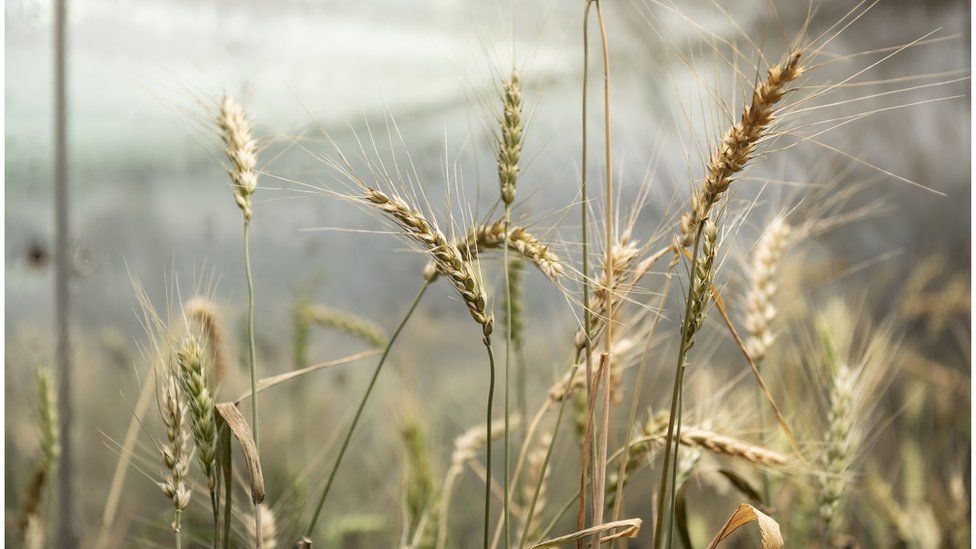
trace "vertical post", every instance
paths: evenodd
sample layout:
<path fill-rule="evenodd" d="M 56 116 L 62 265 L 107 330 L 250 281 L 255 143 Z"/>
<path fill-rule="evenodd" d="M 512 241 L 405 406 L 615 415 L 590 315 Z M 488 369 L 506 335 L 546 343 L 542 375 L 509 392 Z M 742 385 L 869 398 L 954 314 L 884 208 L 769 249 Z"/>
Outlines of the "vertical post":
<path fill-rule="evenodd" d="M 55 246 L 56 250 L 55 305 L 57 359 L 58 369 L 59 416 L 62 448 L 59 467 L 58 498 L 59 515 L 58 526 L 58 546 L 63 547 L 74 547 L 78 545 L 74 529 L 72 481 L 72 413 L 70 351 L 68 334 L 70 257 L 69 248 L 67 128 L 66 79 L 66 0 L 55 0 L 54 59 L 55 179 Z"/>

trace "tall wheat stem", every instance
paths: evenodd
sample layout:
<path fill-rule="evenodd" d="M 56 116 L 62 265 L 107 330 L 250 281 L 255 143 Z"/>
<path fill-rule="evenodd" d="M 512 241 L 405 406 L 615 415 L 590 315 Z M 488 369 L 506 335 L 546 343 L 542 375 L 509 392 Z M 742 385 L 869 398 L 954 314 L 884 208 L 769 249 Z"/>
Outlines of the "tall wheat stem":
<path fill-rule="evenodd" d="M 681 413 L 678 409 L 687 350 L 688 330 L 682 329 L 681 339 L 671 400 L 670 415 L 660 484 L 659 489 L 657 507 L 657 514 L 654 531 L 654 548 L 659 549 L 663 540 L 662 531 L 664 523 L 665 507 L 665 499 L 668 493 L 668 474 L 672 464 L 672 443 L 676 440 L 674 431 L 676 420 L 676 414 Z M 691 272 L 693 277 L 697 269 L 699 245 L 704 224 L 699 222 L 695 235 L 692 256 Z M 694 290 L 692 281 L 689 286 L 686 298 L 684 317 L 686 325 L 691 311 Z"/>
<path fill-rule="evenodd" d="M 582 87 L 582 134 L 581 157 L 581 196 L 582 284 L 583 322 L 585 337 L 585 365 L 587 400 L 589 403 L 592 389 L 592 364 L 589 298 L 590 291 L 589 282 L 588 232 L 587 152 L 587 89 L 589 69 L 588 56 L 589 47 L 588 34 L 588 24 L 592 0 L 586 0 L 583 22 L 583 64 Z M 591 465 L 590 455 L 592 443 L 592 422 L 587 420 L 582 447 L 581 465 L 580 494 L 577 518 L 577 529 L 582 531 L 585 527 L 586 503 L 586 491 L 588 471 Z M 583 543 L 582 539 L 577 542 L 577 548 L 582 549 Z"/>
<path fill-rule="evenodd" d="M 604 384 L 602 388 L 601 425 L 596 473 L 594 480 L 594 525 L 603 524 L 603 518 L 610 412 L 610 372 L 612 360 L 613 304 L 613 282 L 614 278 L 612 250 L 613 236 L 613 199 L 610 82 L 609 52 L 606 29 L 600 1 L 595 0 L 597 19 L 599 23 L 604 66 L 604 113 L 606 188 L 606 214 L 605 229 L 608 303 L 604 345 L 605 349 L 602 360 Z M 599 531 L 594 537 L 594 547 L 600 547 L 601 535 Z"/>
<path fill-rule="evenodd" d="M 323 491 L 318 501 L 313 515 L 306 532 L 306 537 L 312 537 L 316 524 L 332 485 L 339 467 L 347 449 L 352 436 L 358 424 L 367 401 L 374 387 L 378 377 L 394 343 L 419 303 L 430 284 L 429 280 L 425 280 L 412 302 L 407 312 L 391 336 L 373 373 L 366 390 L 358 406 L 352 422 L 345 436 Z"/>
<path fill-rule="evenodd" d="M 248 315 L 247 322 L 250 380 L 252 399 L 252 432 L 256 448 L 260 456 L 259 443 L 257 378 L 256 369 L 256 356 L 254 326 L 254 291 L 249 249 L 249 236 L 250 218 L 245 216 L 243 227 L 243 248 L 245 272 L 248 291 Z M 255 519 L 256 546 L 260 549 L 261 545 L 261 523 L 259 506 L 255 505 Z"/>
<path fill-rule="evenodd" d="M 486 433 L 488 433 L 488 439 L 485 446 L 486 450 L 485 499 L 483 524 L 483 545 L 484 549 L 489 549 L 489 532 L 491 493 L 491 463 L 492 459 L 491 440 L 492 407 L 495 383 L 495 365 L 494 356 L 489 337 L 485 336 L 483 340 L 489 360 L 489 384 L 486 411 Z M 508 431 L 507 419 L 506 417 L 505 433 Z M 505 491 L 508 492 L 507 486 Z"/>
<path fill-rule="evenodd" d="M 505 223 L 505 243 L 503 255 L 505 278 L 506 300 L 506 325 L 505 372 L 505 394 L 504 398 L 505 414 L 504 423 L 505 427 L 504 434 L 504 525 L 505 547 L 510 548 L 510 492 L 510 400 L 509 396 L 510 388 L 510 368 L 512 333 L 512 315 L 511 286 L 508 274 L 510 266 L 508 244 L 511 206 L 506 204 L 504 213 Z"/>

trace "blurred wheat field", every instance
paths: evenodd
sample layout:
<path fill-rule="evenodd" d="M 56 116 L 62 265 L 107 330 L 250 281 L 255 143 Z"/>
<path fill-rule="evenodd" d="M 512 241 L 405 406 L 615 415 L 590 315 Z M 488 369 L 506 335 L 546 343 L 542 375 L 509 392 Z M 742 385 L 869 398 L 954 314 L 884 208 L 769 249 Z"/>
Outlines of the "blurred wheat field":
<path fill-rule="evenodd" d="M 70 11 L 71 102 L 73 433 L 61 433 L 53 340 L 48 118 L 43 95 L 50 13 L 44 2 L 7 5 L 6 540 L 9 546 L 58 546 L 57 466 L 63 436 L 73 437 L 76 528 L 81 546 L 516 547 L 597 544 L 637 547 L 962 547 L 970 545 L 969 5 L 955 2 L 580 2 L 541 3 L 375 2 L 344 6 L 92 2 Z"/>

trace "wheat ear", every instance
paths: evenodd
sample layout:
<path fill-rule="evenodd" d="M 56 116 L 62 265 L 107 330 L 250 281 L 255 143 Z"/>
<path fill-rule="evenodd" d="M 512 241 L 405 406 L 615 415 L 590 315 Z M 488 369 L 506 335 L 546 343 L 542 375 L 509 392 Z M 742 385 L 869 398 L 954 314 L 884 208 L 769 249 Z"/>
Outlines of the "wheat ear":
<path fill-rule="evenodd" d="M 748 336 L 746 340 L 746 350 L 757 364 L 762 361 L 775 338 L 771 325 L 777 313 L 774 302 L 774 298 L 777 287 L 776 277 L 779 265 L 790 239 L 791 227 L 782 216 L 776 216 L 770 223 L 755 249 L 748 273 L 749 284 L 745 300 L 746 308 L 745 325 Z"/>
<path fill-rule="evenodd" d="M 248 313 L 247 317 L 249 370 L 252 399 L 251 428 L 256 450 L 260 453 L 259 436 L 259 400 L 257 392 L 257 376 L 254 322 L 254 289 L 250 258 L 249 231 L 252 215 L 251 198 L 257 187 L 257 145 L 252 135 L 251 126 L 242 106 L 227 95 L 221 100 L 217 123 L 227 156 L 232 164 L 229 174 L 234 185 L 233 190 L 235 201 L 243 213 L 243 255 L 248 294 Z M 261 523 L 260 516 L 260 508 L 255 507 L 255 517 L 254 528 L 260 534 Z M 257 540 L 259 549 L 261 536 L 257 535 Z"/>
<path fill-rule="evenodd" d="M 589 315 L 589 336 L 591 340 L 598 338 L 605 328 L 608 322 L 613 321 L 607 317 L 611 309 L 617 310 L 615 306 L 622 300 L 623 296 L 619 290 L 630 275 L 635 261 L 640 253 L 638 245 L 625 234 L 612 247 L 609 254 L 610 262 L 603 260 L 603 266 L 588 305 Z M 585 350 L 587 342 L 587 331 L 585 327 L 578 330 L 574 340 L 577 357 Z M 611 292 L 611 287 L 616 289 Z"/>
<path fill-rule="evenodd" d="M 172 502 L 174 509 L 174 519 L 172 526 L 175 536 L 176 548 L 182 547 L 181 525 L 181 514 L 189 505 L 191 492 L 186 485 L 185 480 L 188 474 L 192 451 L 190 444 L 190 435 L 185 426 L 187 407 L 174 373 L 167 373 L 162 390 L 160 409 L 165 432 L 166 442 L 160 449 L 166 471 L 161 482 L 157 483 L 163 492 Z"/>
<path fill-rule="evenodd" d="M 565 268 L 561 259 L 551 248 L 522 227 L 514 226 L 508 230 L 508 248 L 536 266 L 546 276 L 554 282 L 565 275 Z M 506 240 L 505 221 L 500 220 L 489 223 L 476 225 L 469 230 L 465 237 L 454 242 L 455 246 L 466 260 L 472 260 L 485 251 L 504 248 Z M 432 280 L 438 276 L 436 261 L 429 261 L 424 270 L 425 279 Z"/>
<path fill-rule="evenodd" d="M 853 441 L 854 421 L 853 417 L 854 377 L 850 368 L 843 364 L 838 367 L 831 385 L 829 398 L 830 402 L 825 447 L 820 460 L 820 464 L 823 471 L 818 477 L 818 496 L 819 514 L 823 524 L 823 536 L 826 541 L 837 528 L 842 528 L 840 508 L 850 483 L 848 468 L 853 458 Z"/>
<path fill-rule="evenodd" d="M 219 387 L 227 374 L 231 360 L 227 345 L 226 334 L 215 304 L 209 300 L 202 297 L 194 297 L 185 303 L 183 309 L 186 315 L 197 322 L 205 335 L 213 363 L 215 387 Z"/>
<path fill-rule="evenodd" d="M 196 453 L 206 478 L 211 501 L 215 532 L 217 532 L 219 507 L 217 496 L 216 443 L 216 425 L 214 415 L 213 383 L 204 365 L 202 348 L 198 339 L 190 335 L 181 342 L 177 351 L 178 378 L 183 395 L 188 405 L 191 430 L 196 447 Z"/>
<path fill-rule="evenodd" d="M 277 546 L 277 524 L 274 512 L 265 503 L 261 503 L 256 506 L 259 510 L 259 514 L 261 522 L 260 533 L 255 532 L 253 517 L 251 521 L 248 521 L 248 533 L 250 541 L 256 546 L 262 546 L 267 549 L 275 549 Z"/>
<path fill-rule="evenodd" d="M 382 348 L 388 342 L 388 336 L 383 328 L 371 321 L 358 315 L 345 311 L 314 305 L 309 305 L 302 307 L 299 314 L 304 316 L 303 322 L 317 324 L 360 339 L 367 343 Z"/>
<path fill-rule="evenodd" d="M 802 51 L 794 51 L 781 63 L 769 68 L 765 79 L 754 88 L 750 104 L 745 106 L 739 122 L 731 127 L 724 136 L 721 143 L 710 159 L 703 185 L 693 194 L 691 211 L 683 215 L 680 225 L 680 244 L 686 248 L 692 245 L 698 225 L 706 218 L 712 206 L 722 194 L 726 192 L 733 181 L 734 175 L 743 170 L 754 154 L 756 146 L 774 121 L 776 104 L 789 92 L 789 84 L 801 76 L 805 69 L 800 63 Z"/>
<path fill-rule="evenodd" d="M 442 232 L 431 223 L 420 213 L 412 208 L 401 198 L 388 195 L 380 190 L 366 189 L 362 198 L 368 203 L 378 208 L 405 230 L 408 237 L 421 244 L 432 257 L 436 272 L 448 278 L 464 302 L 475 322 L 481 326 L 485 342 L 489 342 L 493 329 L 493 315 L 487 311 L 487 296 L 480 279 L 470 262 L 466 261 L 459 250 L 448 241 Z"/>

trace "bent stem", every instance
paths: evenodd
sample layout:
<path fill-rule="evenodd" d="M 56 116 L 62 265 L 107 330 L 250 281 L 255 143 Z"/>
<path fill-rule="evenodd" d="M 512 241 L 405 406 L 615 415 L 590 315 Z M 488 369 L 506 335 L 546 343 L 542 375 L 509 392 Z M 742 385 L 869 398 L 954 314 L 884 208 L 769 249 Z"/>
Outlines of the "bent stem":
<path fill-rule="evenodd" d="M 250 218 L 245 215 L 243 227 L 243 247 L 245 272 L 248 290 L 248 338 L 250 381 L 252 396 L 252 433 L 256 449 L 259 455 L 258 402 L 256 387 L 257 383 L 255 351 L 254 318 L 254 292 L 249 250 L 249 236 Z M 255 532 L 260 532 L 260 508 L 255 504 Z M 257 536 L 257 547 L 261 546 L 260 536 Z"/>
<path fill-rule="evenodd" d="M 506 204 L 504 212 L 505 236 L 503 249 L 506 297 L 506 344 L 505 351 L 504 426 L 504 484 L 503 513 L 505 544 L 506 549 L 510 548 L 510 516 L 509 512 L 510 500 L 510 398 L 510 366 L 512 335 L 512 301 L 509 271 L 510 267 L 509 260 L 509 243 L 510 205 Z M 490 414 L 488 430 L 490 429 Z"/>
<path fill-rule="evenodd" d="M 394 343 L 405 325 L 413 313 L 431 282 L 425 280 L 404 316 L 390 338 L 368 384 L 367 388 L 358 406 L 352 422 L 345 436 L 324 489 L 319 499 L 306 532 L 307 537 L 312 537 L 318 519 L 336 476 L 339 467 L 347 449 L 352 436 L 358 424 L 367 401 L 374 387 L 378 377 Z"/>
<path fill-rule="evenodd" d="M 484 343 L 489 359 L 489 384 L 486 411 L 486 429 L 487 439 L 486 446 L 485 499 L 484 511 L 483 542 L 484 549 L 489 549 L 489 530 L 490 514 L 491 492 L 491 460 L 492 456 L 491 443 L 492 406 L 494 393 L 495 379 L 495 369 L 494 356 L 489 337 L 485 335 Z"/>

